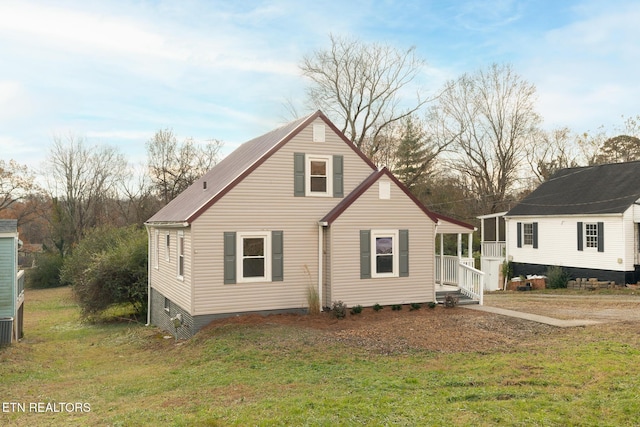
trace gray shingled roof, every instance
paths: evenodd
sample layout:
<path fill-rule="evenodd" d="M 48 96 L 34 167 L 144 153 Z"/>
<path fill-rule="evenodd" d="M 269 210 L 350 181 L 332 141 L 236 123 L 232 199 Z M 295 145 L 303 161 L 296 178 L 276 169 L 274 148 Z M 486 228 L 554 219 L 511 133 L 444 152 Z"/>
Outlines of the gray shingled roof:
<path fill-rule="evenodd" d="M 13 233 L 17 232 L 17 220 L 13 219 L 0 219 L 0 233 Z"/>
<path fill-rule="evenodd" d="M 541 185 L 506 214 L 506 216 L 602 214 L 611 213 L 621 213 L 625 211 L 640 198 L 640 161 L 632 162 L 563 169 Z"/>

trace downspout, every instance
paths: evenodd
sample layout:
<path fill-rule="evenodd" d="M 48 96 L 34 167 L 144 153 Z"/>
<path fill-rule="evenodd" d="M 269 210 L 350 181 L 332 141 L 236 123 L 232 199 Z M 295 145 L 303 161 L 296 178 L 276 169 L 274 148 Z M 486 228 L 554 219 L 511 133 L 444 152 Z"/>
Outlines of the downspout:
<path fill-rule="evenodd" d="M 151 235 L 149 225 L 145 223 L 145 228 L 147 232 L 148 238 L 148 294 L 147 317 L 147 322 L 145 326 L 151 326 L 151 264 L 150 259 L 151 253 L 149 250 L 149 242 L 151 242 Z"/>
<path fill-rule="evenodd" d="M 328 226 L 328 222 L 319 222 L 318 229 L 318 296 L 320 307 L 319 306 L 320 311 L 323 311 L 323 271 L 324 267 L 323 258 L 323 227 Z"/>

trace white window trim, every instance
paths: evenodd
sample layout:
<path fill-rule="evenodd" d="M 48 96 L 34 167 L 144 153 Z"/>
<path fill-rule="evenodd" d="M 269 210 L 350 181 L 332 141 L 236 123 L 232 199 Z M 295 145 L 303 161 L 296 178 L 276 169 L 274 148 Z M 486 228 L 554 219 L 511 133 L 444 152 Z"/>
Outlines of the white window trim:
<path fill-rule="evenodd" d="M 534 223 L 522 223 L 522 242 L 523 246 L 533 246 L 534 237 L 533 224 Z M 528 233 L 525 233 L 525 226 L 527 226 L 528 225 L 532 226 L 531 227 L 531 232 L 530 234 L 531 238 L 531 242 L 529 243 L 526 242 L 526 238 L 525 238 Z"/>
<path fill-rule="evenodd" d="M 176 259 L 177 261 L 176 265 L 177 279 L 184 282 L 185 257 L 183 252 L 184 240 L 184 231 L 181 230 L 177 232 L 177 237 L 176 241 L 177 247 L 177 254 Z M 182 262 L 183 274 L 180 274 L 180 260 L 182 257 Z M 181 238 L 182 240 L 182 246 L 181 243 Z"/>
<path fill-rule="evenodd" d="M 600 237 L 598 233 L 598 226 L 597 222 L 591 223 L 592 222 L 587 223 L 585 222 L 583 226 L 584 228 L 583 227 L 584 245 L 583 243 L 584 250 L 593 251 L 598 251 L 598 244 Z M 589 241 L 587 231 L 589 225 L 591 225 L 595 227 L 595 235 L 596 239 L 595 242 L 595 246 L 589 246 Z"/>
<path fill-rule="evenodd" d="M 154 247 L 155 245 L 154 252 L 154 267 L 157 271 L 159 268 L 160 246 L 160 235 L 158 230 L 154 230 Z"/>
<path fill-rule="evenodd" d="M 333 165 L 333 156 L 329 155 L 317 155 L 307 154 L 305 157 L 305 192 L 306 196 L 317 197 L 333 197 L 333 173 L 332 169 Z M 311 161 L 325 161 L 326 163 L 327 185 L 326 192 L 311 192 Z"/>
<path fill-rule="evenodd" d="M 236 282 L 239 283 L 266 282 L 271 282 L 272 280 L 271 262 L 272 258 L 271 247 L 271 231 L 259 231 L 257 232 L 237 232 L 236 235 L 236 261 Z M 243 238 L 264 238 L 265 276 L 261 277 L 255 277 L 243 278 L 243 262 L 244 258 L 243 249 Z"/>
<path fill-rule="evenodd" d="M 382 278 L 399 277 L 399 230 L 371 230 L 371 278 Z M 376 238 L 380 238 L 383 237 L 391 237 L 393 244 L 393 271 L 390 273 L 377 273 L 377 267 Z"/>

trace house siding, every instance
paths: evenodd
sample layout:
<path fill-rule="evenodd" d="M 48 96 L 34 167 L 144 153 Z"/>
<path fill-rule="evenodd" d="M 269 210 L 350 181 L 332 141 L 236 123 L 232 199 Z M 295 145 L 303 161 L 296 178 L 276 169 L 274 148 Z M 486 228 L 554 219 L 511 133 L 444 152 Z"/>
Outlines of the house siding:
<path fill-rule="evenodd" d="M 191 238 L 192 233 L 190 228 L 165 228 L 149 226 L 151 263 L 150 268 L 150 283 L 153 288 L 187 311 L 191 310 L 193 300 L 193 296 L 191 291 L 192 275 L 192 259 L 193 261 Z M 185 242 L 184 255 L 184 274 L 182 280 L 178 278 L 178 232 L 184 233 Z M 168 262 L 167 260 L 166 234 L 170 235 L 170 254 Z M 156 247 L 155 230 L 159 230 L 159 252 L 156 252 Z M 156 254 L 159 254 L 157 262 L 159 268 L 155 268 L 156 262 L 155 260 Z"/>
<path fill-rule="evenodd" d="M 630 212 L 623 215 L 583 216 L 533 217 L 520 216 L 507 218 L 507 243 L 509 259 L 514 263 L 550 266 L 555 265 L 580 269 L 596 269 L 608 271 L 626 271 L 633 270 L 633 225 Z M 590 223 L 602 222 L 604 226 L 604 251 L 600 252 L 595 248 L 585 248 L 578 250 L 577 222 Z M 538 222 L 538 248 L 528 245 L 517 248 L 517 224 Z"/>
<path fill-rule="evenodd" d="M 434 237 L 435 224 L 402 190 L 392 183 L 391 188 L 391 198 L 387 200 L 380 200 L 377 182 L 365 192 L 332 224 L 330 237 L 331 257 L 330 279 L 332 291 L 331 296 L 332 301 L 342 301 L 349 306 L 358 305 L 371 306 L 377 303 L 382 305 L 432 301 L 434 297 Z M 360 279 L 360 230 L 371 230 L 399 230 L 404 229 L 409 230 L 409 277 L 402 277 Z"/>
<path fill-rule="evenodd" d="M 17 272 L 16 247 L 16 238 L 15 233 L 7 235 L 0 235 L 0 317 L 13 317 L 16 315 L 15 310 L 16 295 L 15 294 L 15 285 Z"/>
<path fill-rule="evenodd" d="M 294 197 L 294 152 L 319 155 L 342 155 L 344 163 L 344 193 L 347 194 L 372 173 L 372 169 L 337 135 L 327 127 L 325 142 L 312 142 L 313 124 L 325 124 L 321 119 L 317 119 L 294 137 L 194 221 L 190 227 L 193 238 L 193 302 L 191 313 L 195 316 L 215 314 L 287 309 L 302 309 L 307 307 L 307 286 L 318 284 L 318 221 L 342 199 L 331 197 Z M 225 232 L 275 231 L 283 230 L 284 281 L 275 282 L 243 283 L 223 284 L 223 237 Z"/>

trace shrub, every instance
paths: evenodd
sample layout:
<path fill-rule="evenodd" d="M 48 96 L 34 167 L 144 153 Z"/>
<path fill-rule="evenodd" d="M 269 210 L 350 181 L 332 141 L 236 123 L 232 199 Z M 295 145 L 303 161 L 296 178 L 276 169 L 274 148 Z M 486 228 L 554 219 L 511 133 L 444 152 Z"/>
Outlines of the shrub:
<path fill-rule="evenodd" d="M 428 303 L 428 307 L 431 309 L 434 309 L 437 305 L 437 303 L 433 301 L 432 301 Z"/>
<path fill-rule="evenodd" d="M 383 309 L 383 305 L 382 307 L 381 305 L 377 303 L 373 306 L 373 310 L 377 312 Z"/>
<path fill-rule="evenodd" d="M 31 288 L 39 288 L 37 289 L 58 287 L 63 285 L 60 279 L 60 270 L 63 264 L 63 257 L 57 253 L 47 252 L 36 254 L 35 261 L 35 267 L 27 270 L 25 278 L 26 282 L 26 287 Z"/>
<path fill-rule="evenodd" d="M 307 299 L 309 314 L 320 314 L 320 307 L 318 289 L 312 286 L 308 286 L 307 291 Z"/>
<path fill-rule="evenodd" d="M 419 303 L 411 303 L 410 306 L 410 311 L 418 310 L 423 306 Z"/>
<path fill-rule="evenodd" d="M 346 316 L 347 310 L 347 306 L 341 301 L 335 301 L 332 303 L 332 307 L 331 311 L 333 316 L 339 319 L 345 318 Z"/>
<path fill-rule="evenodd" d="M 402 305 L 398 304 L 395 304 L 391 306 L 392 310 L 394 311 L 398 311 L 402 310 Z"/>
<path fill-rule="evenodd" d="M 357 305 L 353 307 L 352 307 L 350 311 L 351 314 L 354 315 L 359 314 L 361 313 L 363 308 L 362 305 Z"/>
<path fill-rule="evenodd" d="M 569 280 L 569 275 L 562 267 L 558 266 L 551 266 L 546 270 L 547 282 L 547 286 L 553 289 L 562 288 L 566 288 Z"/>
<path fill-rule="evenodd" d="M 83 316 L 87 317 L 98 314 L 115 305 L 126 303 L 131 304 L 138 315 L 146 312 L 147 298 L 147 235 L 145 231 L 136 227 L 114 228 L 104 227 L 93 230 L 80 242 L 70 257 L 65 258 L 61 273 L 62 283 L 69 283 L 81 308 Z"/>

